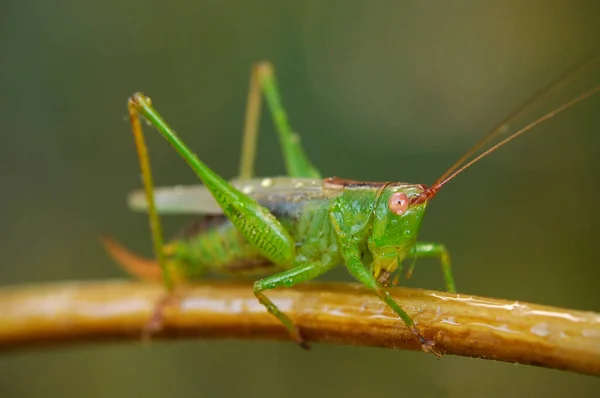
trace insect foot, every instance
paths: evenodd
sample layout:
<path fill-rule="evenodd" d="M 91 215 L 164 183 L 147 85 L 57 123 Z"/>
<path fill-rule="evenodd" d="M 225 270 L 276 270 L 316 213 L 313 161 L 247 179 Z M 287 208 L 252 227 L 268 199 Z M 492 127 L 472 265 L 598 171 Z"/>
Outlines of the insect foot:
<path fill-rule="evenodd" d="M 310 351 L 311 347 L 306 341 L 303 340 L 299 342 L 299 346 L 306 351 Z"/>
<path fill-rule="evenodd" d="M 426 339 L 421 335 L 419 331 L 415 325 L 412 325 L 410 328 L 411 332 L 417 337 L 421 344 L 423 352 L 430 352 L 437 356 L 435 357 L 441 358 L 443 355 L 440 351 L 435 349 L 435 341 L 427 339 Z"/>
<path fill-rule="evenodd" d="M 311 347 L 307 341 L 304 338 L 299 330 L 294 324 L 293 329 L 289 330 L 290 337 L 299 345 L 299 347 L 306 351 L 310 351 Z"/>
<path fill-rule="evenodd" d="M 165 310 L 169 307 L 179 307 L 182 298 L 173 292 L 169 292 L 158 301 L 149 320 L 144 327 L 142 331 L 142 340 L 147 342 L 151 340 L 152 335 L 159 332 L 163 329 L 165 316 Z"/>

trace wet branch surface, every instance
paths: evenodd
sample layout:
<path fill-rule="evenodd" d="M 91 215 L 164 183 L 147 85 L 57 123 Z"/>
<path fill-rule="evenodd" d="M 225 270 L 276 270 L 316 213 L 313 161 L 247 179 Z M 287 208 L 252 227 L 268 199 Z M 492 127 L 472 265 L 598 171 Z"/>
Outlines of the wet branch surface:
<path fill-rule="evenodd" d="M 519 302 L 406 288 L 391 288 L 390 292 L 416 322 L 425 337 L 434 340 L 436 349 L 447 355 L 457 355 L 534 365 L 600 376 L 600 314 L 551 307 Z M 0 350 L 32 349 L 38 347 L 127 340 L 141 342 L 142 331 L 154 313 L 157 302 L 165 297 L 161 286 L 139 282 L 105 281 L 101 282 L 69 282 L 52 284 L 19 286 L 0 289 Z M 268 291 L 268 296 L 297 323 L 308 342 L 385 347 L 399 349 L 420 350 L 420 346 L 399 319 L 379 300 L 363 288 L 349 284 L 309 283 L 293 288 Z M 260 339 L 285 340 L 289 338 L 281 324 L 260 305 L 253 295 L 250 283 L 210 282 L 182 287 L 176 292 L 181 305 L 165 307 L 163 328 L 151 336 L 153 340 L 190 338 L 201 339 Z"/>

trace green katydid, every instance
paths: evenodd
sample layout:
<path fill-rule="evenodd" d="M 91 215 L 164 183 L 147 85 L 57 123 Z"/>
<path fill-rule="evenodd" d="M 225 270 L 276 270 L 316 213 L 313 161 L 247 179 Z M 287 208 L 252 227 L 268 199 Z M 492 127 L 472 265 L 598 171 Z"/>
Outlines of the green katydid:
<path fill-rule="evenodd" d="M 210 271 L 231 274 L 264 274 L 269 275 L 254 283 L 254 295 L 287 329 L 292 339 L 304 347 L 308 347 L 301 333 L 290 318 L 276 307 L 263 292 L 270 289 L 290 286 L 315 278 L 342 263 L 354 278 L 369 289 L 391 308 L 412 332 L 424 350 L 436 353 L 433 341 L 426 339 L 409 316 L 386 291 L 391 275 L 401 270 L 403 261 L 408 258 L 435 257 L 439 259 L 448 292 L 456 292 L 448 251 L 443 244 L 418 242 L 417 235 L 428 203 L 445 184 L 474 163 L 518 136 L 599 91 L 600 86 L 588 91 L 533 122 L 476 156 L 488 142 L 504 133 L 505 127 L 547 91 L 565 81 L 573 73 L 566 73 L 536 95 L 477 143 L 431 186 L 396 182 L 364 182 L 334 178 L 322 178 L 303 151 L 298 135 L 291 130 L 279 93 L 273 68 L 268 62 L 253 66 L 246 113 L 240 176 L 229 182 L 220 177 L 198 158 L 183 142 L 152 106 L 150 99 L 141 93 L 134 94 L 127 102 L 145 189 L 129 196 L 129 204 L 133 209 L 148 212 L 156 260 L 146 260 L 131 253 L 111 238 L 104 238 L 103 242 L 110 255 L 130 273 L 143 279 L 162 280 L 170 293 L 175 283 L 202 276 Z M 204 186 L 154 188 L 148 155 L 141 127 L 140 116 L 146 119 L 169 142 L 203 182 Z M 262 93 L 265 97 L 277 129 L 287 171 L 287 177 L 253 179 L 253 169 Z M 164 246 L 159 213 L 194 213 L 206 215 L 199 222 Z M 407 273 L 412 272 L 414 260 Z"/>

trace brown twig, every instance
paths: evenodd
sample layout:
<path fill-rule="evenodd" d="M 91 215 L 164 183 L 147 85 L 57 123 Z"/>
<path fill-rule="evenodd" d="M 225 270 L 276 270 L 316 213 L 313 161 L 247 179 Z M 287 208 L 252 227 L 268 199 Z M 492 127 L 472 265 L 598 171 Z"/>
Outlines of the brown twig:
<path fill-rule="evenodd" d="M 467 356 L 528 364 L 589 374 L 600 375 L 600 314 L 502 300 L 404 288 L 391 288 L 390 292 L 415 320 L 425 337 L 435 341 L 436 348 L 446 354 Z M 0 349 L 7 350 L 44 345 L 67 344 L 105 340 L 139 340 L 144 327 L 152 316 L 157 302 L 164 298 L 164 290 L 158 285 L 133 282 L 108 281 L 92 283 L 74 282 L 0 289 Z M 311 283 L 293 288 L 268 291 L 269 297 L 296 322 L 309 342 L 315 342 L 385 347 L 401 349 L 421 349 L 419 345 L 401 321 L 383 304 L 369 292 L 357 286 L 347 284 Z M 209 282 L 181 288 L 176 293 L 180 300 L 179 307 L 165 307 L 163 330 L 154 335 L 155 339 L 192 337 L 201 338 L 288 339 L 286 331 L 255 299 L 249 284 Z"/>

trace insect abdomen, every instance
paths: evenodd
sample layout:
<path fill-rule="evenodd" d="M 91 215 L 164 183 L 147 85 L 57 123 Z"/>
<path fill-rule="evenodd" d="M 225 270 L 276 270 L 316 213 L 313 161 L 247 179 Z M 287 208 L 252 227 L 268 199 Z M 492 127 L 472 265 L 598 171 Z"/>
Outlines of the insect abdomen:
<path fill-rule="evenodd" d="M 251 246 L 226 217 L 222 216 L 210 216 L 195 222 L 179 234 L 174 243 L 175 249 L 173 255 L 180 261 L 180 266 L 185 267 L 184 273 L 189 277 L 199 276 L 207 272 L 243 274 L 247 273 L 266 272 L 274 266 L 270 261 L 260 256 L 256 250 Z"/>
<path fill-rule="evenodd" d="M 194 223 L 180 233 L 173 244 L 174 249 L 173 254 L 186 269 L 182 270 L 189 277 L 199 276 L 207 272 L 244 275 L 272 273 L 280 268 L 265 258 L 251 245 L 225 216 L 208 216 L 199 221 Z M 328 201 L 320 201 L 320 203 L 297 203 L 301 210 L 297 206 L 292 212 L 289 203 L 285 209 L 271 202 L 271 213 L 280 221 L 297 243 L 297 251 L 301 256 L 315 259 L 329 249 L 333 240 L 328 214 Z"/>

